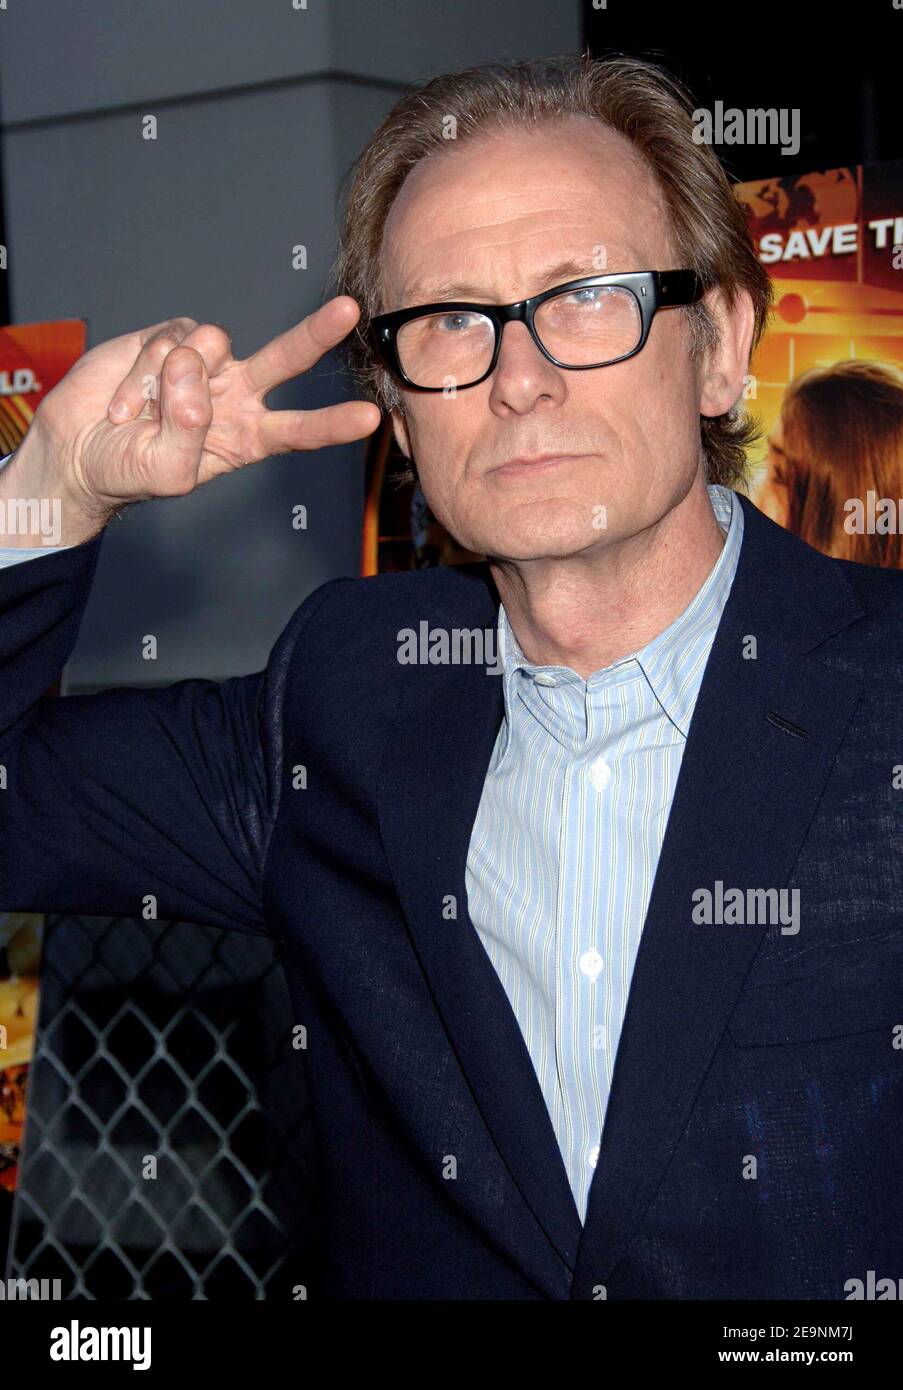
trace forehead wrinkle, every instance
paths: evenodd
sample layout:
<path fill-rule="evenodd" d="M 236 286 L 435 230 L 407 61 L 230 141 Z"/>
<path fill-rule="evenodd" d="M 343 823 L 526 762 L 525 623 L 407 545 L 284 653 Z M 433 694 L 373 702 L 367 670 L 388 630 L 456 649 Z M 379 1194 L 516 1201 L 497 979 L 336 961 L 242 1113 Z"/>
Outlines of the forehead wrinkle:
<path fill-rule="evenodd" d="M 463 249 L 453 248 L 451 254 L 441 249 L 448 236 L 426 246 L 421 239 L 411 267 L 404 270 L 398 278 L 401 288 L 398 292 L 401 298 L 425 302 L 442 297 L 444 286 L 460 282 L 477 283 L 480 274 L 448 269 L 455 264 L 468 264 L 471 256 L 499 251 L 516 252 L 528 242 L 548 238 L 549 228 L 535 228 L 514 237 L 490 238 Z M 542 261 L 535 269 L 528 267 L 515 255 L 515 279 L 520 287 L 530 279 L 537 281 L 545 278 L 545 269 L 567 259 L 585 262 L 583 271 L 575 271 L 573 278 L 596 273 L 592 262 L 592 248 L 603 244 L 608 252 L 606 269 L 614 273 L 630 268 L 631 257 L 623 246 L 612 247 L 598 231 L 582 237 L 575 235 L 569 245 L 561 246 L 561 238 L 577 232 L 576 225 L 556 230 L 556 249 L 543 256 Z M 425 259 L 431 269 L 417 276 L 418 263 Z M 435 269 L 438 261 L 444 268 L 437 274 Z M 487 280 L 487 288 L 480 293 L 491 293 Z"/>
<path fill-rule="evenodd" d="M 486 188 L 487 174 L 477 166 L 458 178 L 439 177 L 436 170 L 431 181 L 415 183 L 416 168 L 402 187 L 388 214 L 386 229 L 390 236 L 397 236 L 412 203 L 416 206 L 418 223 L 430 217 L 435 204 L 451 235 L 473 230 L 467 223 L 475 195 L 483 220 L 478 226 L 512 226 L 545 215 L 561 215 L 563 208 L 578 209 L 578 217 L 595 217 L 597 208 L 621 204 L 624 216 L 634 220 L 639 216 L 644 220 L 661 215 L 663 209 L 656 187 L 649 176 L 639 181 L 636 174 L 621 170 L 605 171 L 595 168 L 574 173 L 567 170 L 559 180 L 538 186 L 530 180 L 530 169 L 515 189 Z M 503 173 L 516 178 L 519 170 L 507 168 Z M 461 151 L 437 158 L 461 158 Z"/>
<path fill-rule="evenodd" d="M 560 206 L 546 209 L 534 209 L 514 219 L 493 222 L 485 221 L 468 226 L 464 224 L 445 228 L 442 233 L 431 240 L 423 235 L 421 223 L 418 227 L 418 236 L 413 250 L 415 256 L 434 258 L 443 254 L 443 249 L 461 237 L 482 236 L 486 239 L 464 246 L 464 254 L 510 246 L 514 247 L 531 238 L 577 234 L 583 229 L 579 221 L 558 224 L 553 228 L 546 225 L 535 226 L 536 215 L 560 214 Z M 389 233 L 385 243 L 388 249 L 398 251 L 399 234 L 395 231 Z M 593 245 L 599 240 L 596 234 Z"/>
<path fill-rule="evenodd" d="M 535 226 L 537 217 L 562 217 L 562 204 L 575 201 L 575 194 L 587 195 L 585 182 L 571 190 L 566 187 L 560 187 L 547 205 L 538 205 L 531 190 L 516 195 L 519 202 L 528 201 L 530 205 L 522 211 L 493 213 L 492 206 L 486 207 L 486 199 L 481 199 L 481 209 L 485 216 L 475 224 L 468 221 L 469 207 L 450 208 L 446 205 L 441 209 L 445 238 L 483 231 L 503 231 L 507 236 L 538 235 L 549 229 Z M 565 230 L 579 226 L 583 223 L 612 213 L 599 213 L 594 210 L 598 205 L 611 204 L 612 198 L 604 193 L 587 199 L 587 206 L 579 211 L 574 222 L 561 224 Z M 399 220 L 404 222 L 404 215 L 393 219 L 394 205 L 387 220 L 387 240 L 397 242 L 400 238 Z M 417 230 L 429 216 L 429 206 L 418 208 Z M 440 190 L 444 198 L 448 198 L 448 188 Z M 527 230 L 522 233 L 518 228 L 524 224 Z"/>
<path fill-rule="evenodd" d="M 554 261 L 550 260 L 530 275 L 523 276 L 518 285 L 512 292 L 516 297 L 525 297 L 551 286 L 554 281 L 565 283 L 571 280 L 599 274 L 619 274 L 625 269 L 625 263 L 609 261 L 603 271 L 592 265 L 590 258 L 572 257 L 565 258 L 559 257 Z M 444 299 L 467 299 L 475 295 L 479 298 L 492 292 L 481 286 L 457 278 L 439 283 L 431 282 L 422 286 L 417 283 L 405 293 L 405 298 L 425 303 L 438 302 Z M 566 264 L 565 259 L 573 264 Z"/>

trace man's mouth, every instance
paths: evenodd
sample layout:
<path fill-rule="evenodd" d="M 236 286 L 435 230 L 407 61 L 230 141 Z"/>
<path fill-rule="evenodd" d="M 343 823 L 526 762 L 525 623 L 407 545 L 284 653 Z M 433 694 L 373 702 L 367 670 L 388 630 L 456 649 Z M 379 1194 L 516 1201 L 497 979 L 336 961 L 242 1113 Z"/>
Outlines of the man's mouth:
<path fill-rule="evenodd" d="M 515 457 L 488 471 L 494 476 L 515 478 L 543 474 L 562 464 L 586 457 L 585 455 L 547 453 L 536 455 Z"/>

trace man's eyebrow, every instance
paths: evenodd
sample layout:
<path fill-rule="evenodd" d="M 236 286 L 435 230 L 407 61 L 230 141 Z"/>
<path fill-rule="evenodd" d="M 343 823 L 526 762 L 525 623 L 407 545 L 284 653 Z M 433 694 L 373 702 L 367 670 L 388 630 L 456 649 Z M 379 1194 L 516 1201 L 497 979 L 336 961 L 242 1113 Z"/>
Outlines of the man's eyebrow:
<path fill-rule="evenodd" d="M 430 282 L 417 282 L 403 297 L 411 304 L 428 303 L 449 299 L 467 299 L 476 296 L 486 299 L 485 287 L 457 281 L 445 281 L 438 284 Z M 547 267 L 535 277 L 536 288 L 532 293 L 539 293 L 546 288 L 575 279 L 596 274 L 619 273 L 616 267 L 599 268 L 576 259 L 568 258 Z"/>

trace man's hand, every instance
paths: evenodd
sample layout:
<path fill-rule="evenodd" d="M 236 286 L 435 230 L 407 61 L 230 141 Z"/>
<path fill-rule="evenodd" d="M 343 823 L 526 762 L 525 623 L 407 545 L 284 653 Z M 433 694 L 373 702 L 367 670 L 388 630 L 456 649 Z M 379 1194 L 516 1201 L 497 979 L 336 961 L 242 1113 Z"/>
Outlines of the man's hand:
<path fill-rule="evenodd" d="M 86 353 L 40 403 L 25 439 L 0 475 L 0 498 L 60 498 L 63 517 L 62 544 L 77 544 L 99 531 L 113 513 L 127 503 L 155 497 L 184 495 L 215 477 L 272 455 L 350 442 L 373 433 L 381 420 L 377 406 L 360 399 L 308 411 L 272 411 L 262 401 L 275 387 L 307 370 L 351 331 L 359 317 L 359 306 L 350 296 L 338 296 L 242 361 L 233 356 L 228 334 L 218 326 L 181 317 L 107 341 Z M 40 537 L 1 534 L 0 545 L 38 545 Z"/>

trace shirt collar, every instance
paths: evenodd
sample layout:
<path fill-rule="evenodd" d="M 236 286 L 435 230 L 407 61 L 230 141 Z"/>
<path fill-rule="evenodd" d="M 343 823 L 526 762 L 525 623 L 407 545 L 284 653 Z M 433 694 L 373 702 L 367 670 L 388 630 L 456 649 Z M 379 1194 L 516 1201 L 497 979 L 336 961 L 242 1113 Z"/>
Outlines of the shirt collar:
<path fill-rule="evenodd" d="M 591 675 L 585 683 L 588 692 L 606 683 L 624 665 L 635 660 L 669 718 L 686 737 L 709 652 L 736 572 L 743 535 L 743 511 L 730 488 L 710 483 L 707 489 L 719 526 L 727 537 L 715 565 L 687 608 L 664 630 L 643 647 Z M 523 654 L 503 607 L 500 603 L 497 624 L 498 649 L 502 656 L 506 719 L 510 722 L 515 700 L 515 682 L 525 673 L 541 685 L 552 683 L 542 678 L 554 677 L 584 683 L 570 668 L 529 663 Z"/>

